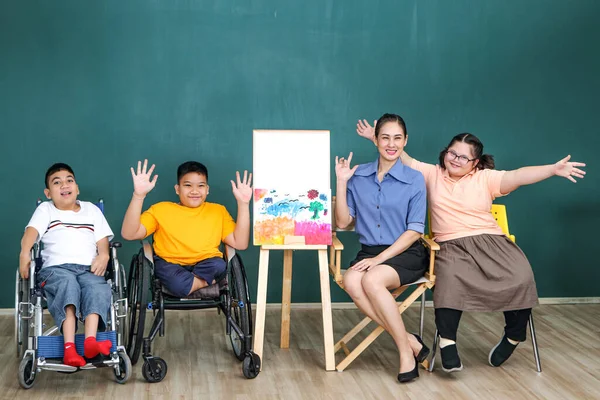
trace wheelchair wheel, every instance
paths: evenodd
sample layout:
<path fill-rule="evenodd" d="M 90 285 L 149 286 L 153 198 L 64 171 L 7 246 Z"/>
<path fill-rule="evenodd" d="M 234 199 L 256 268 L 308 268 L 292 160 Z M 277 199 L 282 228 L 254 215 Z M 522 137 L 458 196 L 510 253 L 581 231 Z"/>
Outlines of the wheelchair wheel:
<path fill-rule="evenodd" d="M 250 329 L 249 316 L 250 309 L 249 306 L 249 299 L 246 282 L 244 278 L 241 262 L 237 254 L 231 260 L 231 264 L 228 277 L 229 281 L 230 307 L 230 313 L 232 318 L 238 326 L 245 336 L 251 335 Z M 231 343 L 234 354 L 238 360 L 243 361 L 246 356 L 246 343 L 244 338 L 240 337 L 234 329 L 231 329 L 230 334 Z"/>
<path fill-rule="evenodd" d="M 156 368 L 152 369 L 149 362 L 145 361 L 142 367 L 142 374 L 145 380 L 151 383 L 157 383 L 163 380 L 167 373 L 167 363 L 162 359 L 158 357 L 154 357 L 153 359 L 156 364 Z"/>
<path fill-rule="evenodd" d="M 128 336 L 128 321 L 127 317 L 129 312 L 128 309 L 129 305 L 127 303 L 125 311 L 126 318 L 117 318 L 116 325 L 118 334 L 120 339 L 119 343 L 127 342 Z M 119 263 L 119 281 L 121 284 L 116 289 L 116 294 L 118 299 L 128 298 L 127 291 L 127 278 L 125 270 L 123 265 Z"/>
<path fill-rule="evenodd" d="M 28 389 L 32 387 L 36 376 L 36 372 L 33 365 L 34 364 L 33 355 L 29 355 L 23 358 L 20 363 L 19 367 L 18 376 L 19 383 L 24 389 Z"/>
<path fill-rule="evenodd" d="M 119 370 L 118 373 L 116 367 L 113 371 L 115 377 L 116 383 L 123 384 L 127 382 L 131 375 L 132 370 L 132 366 L 131 362 L 129 358 L 125 352 L 120 351 L 118 352 L 119 362 Z"/>
<path fill-rule="evenodd" d="M 150 268 L 146 264 L 142 253 L 133 257 L 129 273 L 128 285 L 128 328 L 126 349 L 134 366 L 137 363 L 141 350 L 143 339 L 146 310 L 148 299 L 148 292 Z"/>
<path fill-rule="evenodd" d="M 18 268 L 16 274 L 15 299 L 14 319 L 15 321 L 15 332 L 16 354 L 17 358 L 23 358 L 25 351 L 27 348 L 29 332 L 29 320 L 24 319 L 21 311 L 20 302 L 29 302 L 29 288 L 28 281 L 21 278 Z"/>
<path fill-rule="evenodd" d="M 248 379 L 253 379 L 260 373 L 261 363 L 260 357 L 256 354 L 252 352 L 248 352 L 244 359 L 242 367 L 243 375 Z"/>

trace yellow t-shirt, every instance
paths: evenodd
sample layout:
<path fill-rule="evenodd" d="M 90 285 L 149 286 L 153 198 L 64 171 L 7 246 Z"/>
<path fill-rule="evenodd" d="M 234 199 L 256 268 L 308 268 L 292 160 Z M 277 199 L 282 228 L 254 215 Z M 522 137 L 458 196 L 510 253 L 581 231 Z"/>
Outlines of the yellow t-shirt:
<path fill-rule="evenodd" d="M 218 249 L 222 241 L 235 230 L 235 222 L 224 206 L 218 204 L 205 202 L 195 209 L 171 202 L 161 202 L 152 206 L 141 215 L 141 222 L 147 230 L 146 237 L 154 233 L 154 250 L 157 255 L 170 263 L 182 265 L 193 265 L 203 260 L 214 257 L 222 257 L 222 253 Z"/>

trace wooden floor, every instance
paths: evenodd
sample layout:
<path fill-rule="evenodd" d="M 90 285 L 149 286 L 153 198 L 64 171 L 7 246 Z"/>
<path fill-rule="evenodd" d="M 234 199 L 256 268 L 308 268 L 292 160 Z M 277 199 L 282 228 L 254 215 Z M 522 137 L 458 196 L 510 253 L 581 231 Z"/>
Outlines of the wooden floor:
<path fill-rule="evenodd" d="M 420 370 L 420 379 L 405 385 L 397 383 L 398 355 L 391 338 L 384 334 L 344 372 L 325 372 L 322 351 L 322 320 L 318 309 L 292 309 L 290 350 L 279 350 L 279 311 L 267 310 L 264 369 L 255 380 L 247 380 L 243 377 L 240 364 L 234 357 L 224 330 L 223 317 L 214 311 L 167 312 L 167 335 L 155 341 L 155 354 L 168 361 L 168 375 L 162 383 L 148 384 L 142 379 L 140 362 L 135 366 L 131 380 L 123 386 L 112 381 L 112 370 L 85 371 L 70 375 L 45 371 L 38 375 L 34 387 L 27 391 L 20 389 L 17 379 L 18 361 L 15 357 L 12 316 L 0 316 L 0 399 L 7 399 L 177 399 L 424 399 L 600 399 L 600 304 L 584 305 L 539 306 L 534 312 L 543 370 L 541 374 L 536 373 L 530 341 L 520 345 L 510 360 L 501 368 L 490 367 L 487 363 L 488 352 L 499 339 L 503 326 L 502 314 L 464 314 L 459 332 L 458 347 L 465 367 L 463 371 L 449 375 L 442 372 L 438 362 L 435 373 Z M 336 340 L 362 317 L 357 310 L 333 310 L 335 336 Z M 405 320 L 409 330 L 416 331 L 418 322 L 418 306 L 407 310 Z M 433 333 L 433 309 L 427 309 L 426 341 L 430 343 Z"/>

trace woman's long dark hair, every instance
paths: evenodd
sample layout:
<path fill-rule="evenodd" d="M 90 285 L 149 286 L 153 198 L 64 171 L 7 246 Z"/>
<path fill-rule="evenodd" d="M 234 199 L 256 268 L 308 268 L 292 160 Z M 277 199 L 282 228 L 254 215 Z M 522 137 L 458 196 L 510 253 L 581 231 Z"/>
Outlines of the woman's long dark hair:
<path fill-rule="evenodd" d="M 456 142 L 463 142 L 471 145 L 475 159 L 479 160 L 476 166 L 477 169 L 494 169 L 495 167 L 494 156 L 487 154 L 483 154 L 483 149 L 484 147 L 482 143 L 475 135 L 468 133 L 462 133 L 453 137 L 448 146 L 441 151 L 439 157 L 439 164 L 442 169 L 445 169 L 444 160 L 449 148 Z"/>

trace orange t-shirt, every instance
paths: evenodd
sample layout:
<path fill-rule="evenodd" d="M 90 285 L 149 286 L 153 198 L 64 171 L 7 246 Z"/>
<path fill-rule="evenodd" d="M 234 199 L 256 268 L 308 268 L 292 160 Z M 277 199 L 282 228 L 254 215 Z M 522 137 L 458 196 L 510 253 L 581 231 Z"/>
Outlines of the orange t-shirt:
<path fill-rule="evenodd" d="M 480 170 L 476 169 L 456 181 L 450 178 L 447 171 L 439 166 L 413 160 L 409 166 L 421 172 L 425 179 L 429 205 L 431 230 L 435 240 L 441 242 L 458 238 L 482 234 L 495 234 L 502 235 L 503 231 L 498 225 L 491 213 L 492 202 L 495 198 L 509 194 L 500 192 L 501 179 L 506 171 L 500 171 L 488 169 Z"/>

